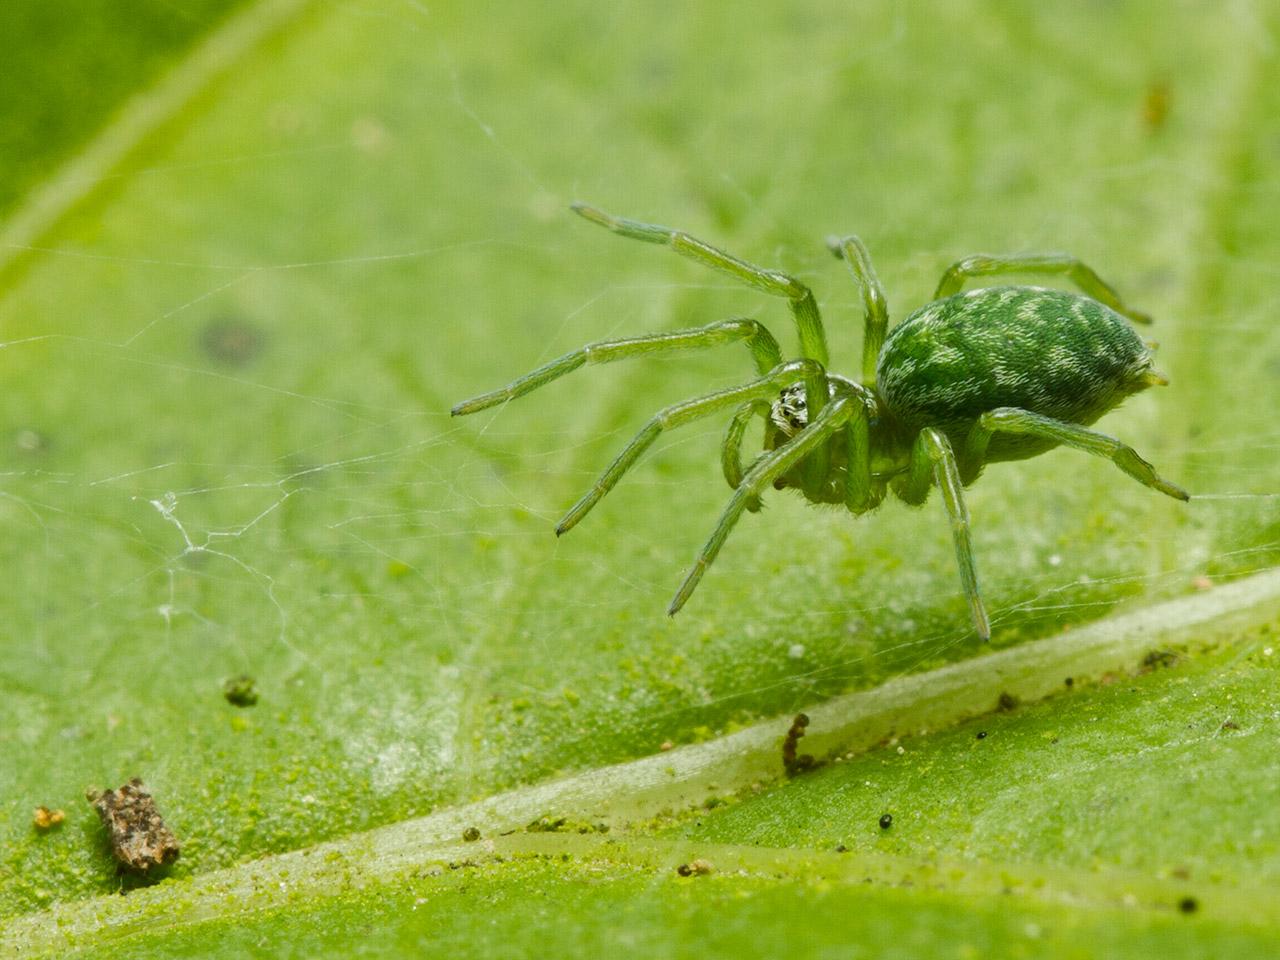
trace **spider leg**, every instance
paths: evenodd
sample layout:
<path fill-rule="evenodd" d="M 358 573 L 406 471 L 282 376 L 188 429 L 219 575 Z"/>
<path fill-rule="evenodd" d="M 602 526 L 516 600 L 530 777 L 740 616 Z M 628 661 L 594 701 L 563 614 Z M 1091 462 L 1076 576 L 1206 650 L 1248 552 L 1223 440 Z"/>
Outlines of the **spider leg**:
<path fill-rule="evenodd" d="M 871 485 L 871 470 L 870 411 L 866 405 L 854 409 L 846 425 L 847 439 L 846 487 L 845 500 L 847 508 L 856 515 L 866 512 L 877 503 Z M 851 399 L 850 403 L 857 402 Z"/>
<path fill-rule="evenodd" d="M 730 275 L 769 294 L 787 298 L 798 329 L 802 355 L 817 361 L 825 367 L 828 363 L 828 352 L 824 330 L 816 303 L 810 290 L 798 280 L 780 271 L 763 268 L 740 259 L 683 232 L 662 226 L 616 217 L 583 203 L 574 203 L 571 208 L 586 219 L 625 237 L 668 246 L 682 255 Z M 818 408 L 826 401 L 821 397 Z M 818 407 L 811 411 L 816 415 Z"/>
<path fill-rule="evenodd" d="M 887 301 L 866 247 L 857 236 L 851 235 L 843 238 L 832 237 L 827 240 L 828 246 L 836 256 L 845 260 L 863 295 L 865 320 L 864 331 L 862 383 L 869 388 L 875 387 L 876 363 L 887 333 L 888 319 Z"/>
<path fill-rule="evenodd" d="M 802 430 L 780 447 L 767 453 L 754 463 L 736 489 L 710 537 L 704 545 L 669 606 L 668 613 L 672 616 L 681 609 L 698 584 L 751 500 L 756 498 L 776 480 L 830 439 L 831 435 L 848 421 L 856 411 L 849 399 L 843 398 L 831 403 Z"/>
<path fill-rule="evenodd" d="M 1153 322 L 1150 316 L 1125 306 L 1116 290 L 1100 278 L 1094 270 L 1076 258 L 1066 254 L 1055 253 L 1039 255 L 974 255 L 954 263 L 944 274 L 935 293 L 935 299 L 941 299 L 959 292 L 967 278 L 1016 273 L 1064 276 L 1087 295 L 1136 322 L 1146 324 Z"/>
<path fill-rule="evenodd" d="M 1047 417 L 1020 408 L 1004 407 L 981 414 L 967 438 L 965 452 L 966 466 L 975 477 L 981 467 L 990 438 L 996 432 L 1022 434 L 1049 440 L 1109 459 L 1124 472 L 1143 484 L 1176 499 L 1185 501 L 1191 498 L 1185 490 L 1159 476 L 1152 465 L 1144 459 L 1131 447 L 1116 439 L 1075 424 Z"/>
<path fill-rule="evenodd" d="M 933 428 L 925 428 L 918 434 L 914 444 L 905 481 L 897 490 L 901 499 L 911 504 L 921 504 L 927 496 L 931 481 L 939 486 L 951 523 L 955 553 L 960 575 L 976 631 L 982 640 L 990 640 L 990 625 L 978 586 L 975 560 L 971 541 L 968 511 L 963 498 L 960 472 L 952 447 L 945 434 Z"/>
<path fill-rule="evenodd" d="M 546 364 L 497 390 L 460 402 L 450 412 L 455 416 L 473 413 L 502 403 L 528 393 L 586 364 L 604 363 L 674 351 L 694 350 L 736 341 L 745 340 L 755 360 L 759 374 L 765 374 L 783 362 L 777 342 L 764 326 L 753 320 L 745 318 L 734 318 L 690 329 L 626 338 L 595 341 Z"/>
<path fill-rule="evenodd" d="M 780 364 L 765 376 L 739 387 L 720 391 L 664 408 L 650 420 L 622 451 L 591 488 L 563 517 L 556 528 L 557 535 L 563 534 L 577 524 L 622 477 L 664 430 L 682 425 L 731 407 L 739 406 L 750 401 L 771 399 L 785 386 L 804 378 L 816 369 L 821 378 L 821 367 L 813 360 L 803 359 Z"/>
<path fill-rule="evenodd" d="M 736 412 L 727 429 L 722 446 L 722 469 L 726 480 L 731 488 L 736 489 L 742 482 L 745 471 L 742 464 L 741 447 L 745 432 L 752 418 L 758 414 L 769 424 L 770 404 L 761 400 L 754 400 L 742 404 Z M 762 505 L 757 497 L 747 503 L 746 509 L 751 512 L 758 512 Z"/>

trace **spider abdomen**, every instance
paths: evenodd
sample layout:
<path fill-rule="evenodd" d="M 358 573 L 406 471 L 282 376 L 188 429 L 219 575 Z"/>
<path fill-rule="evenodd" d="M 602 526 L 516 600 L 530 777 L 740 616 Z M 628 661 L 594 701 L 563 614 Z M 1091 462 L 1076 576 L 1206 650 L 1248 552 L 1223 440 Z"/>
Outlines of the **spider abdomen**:
<path fill-rule="evenodd" d="M 929 303 L 909 316 L 887 339 L 877 360 L 877 388 L 893 419 L 908 436 L 926 427 L 941 428 L 955 444 L 961 443 L 981 413 L 1002 407 L 1014 407 L 1075 424 L 1089 425 L 1128 396 L 1162 380 L 1152 369 L 1152 353 L 1123 316 L 1091 298 L 1058 290 L 1020 286 L 982 288 Z M 1020 435 L 998 435 L 991 440 L 987 460 L 1018 459 L 1039 454 L 1054 444 Z"/>

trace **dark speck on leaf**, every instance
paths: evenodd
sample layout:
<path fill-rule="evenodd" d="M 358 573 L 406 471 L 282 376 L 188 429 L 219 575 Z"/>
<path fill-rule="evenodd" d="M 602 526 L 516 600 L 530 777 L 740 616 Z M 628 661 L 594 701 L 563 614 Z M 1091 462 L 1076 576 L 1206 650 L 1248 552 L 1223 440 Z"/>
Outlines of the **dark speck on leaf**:
<path fill-rule="evenodd" d="M 1181 899 L 1178 904 L 1179 911 L 1185 914 L 1189 914 L 1194 913 L 1198 910 L 1199 906 L 1197 899 L 1190 896 L 1186 896 Z"/>
<path fill-rule="evenodd" d="M 479 829 L 474 826 L 470 826 L 463 831 L 462 839 L 467 842 L 473 842 L 479 840 L 481 835 Z"/>
<path fill-rule="evenodd" d="M 1144 657 L 1140 666 L 1147 671 L 1174 666 L 1180 659 L 1179 655 L 1173 651 L 1161 649 L 1156 649 L 1148 652 Z"/>
<path fill-rule="evenodd" d="M 890 828 L 893 822 L 893 818 L 892 814 L 886 813 L 879 818 L 879 825 L 881 829 L 886 829 Z"/>
<path fill-rule="evenodd" d="M 999 697 L 997 704 L 998 710 L 1007 712 L 1014 710 L 1018 705 L 1019 701 L 1015 696 L 1007 692 L 1002 692 Z"/>
<path fill-rule="evenodd" d="M 201 345 L 207 355 L 214 360 L 225 365 L 238 367 L 246 365 L 260 353 L 262 348 L 262 337 L 255 327 L 245 321 L 232 317 L 220 317 L 211 320 L 206 324 L 201 335 Z"/>
<path fill-rule="evenodd" d="M 981 740 L 987 738 L 987 733 L 984 729 L 984 731 L 978 731 L 976 734 L 976 739 Z"/>
<path fill-rule="evenodd" d="M 677 868 L 677 874 L 683 877 L 698 876 L 711 874 L 714 870 L 713 866 L 709 861 L 702 859 L 695 859 L 687 863 L 680 864 Z"/>
<path fill-rule="evenodd" d="M 255 705 L 259 698 L 254 678 L 243 674 L 226 680 L 223 686 L 224 697 L 230 703 L 239 707 L 247 707 Z"/>

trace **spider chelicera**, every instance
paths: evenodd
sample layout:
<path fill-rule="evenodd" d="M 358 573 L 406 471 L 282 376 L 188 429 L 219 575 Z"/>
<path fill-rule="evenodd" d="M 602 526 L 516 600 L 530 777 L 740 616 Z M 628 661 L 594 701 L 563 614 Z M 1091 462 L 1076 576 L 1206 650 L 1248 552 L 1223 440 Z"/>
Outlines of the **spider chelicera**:
<path fill-rule="evenodd" d="M 950 519 L 957 563 L 977 634 L 989 639 L 990 624 L 980 595 L 963 491 L 990 462 L 1026 459 L 1063 444 L 1110 460 L 1131 477 L 1171 497 L 1188 501 L 1188 492 L 1165 480 L 1127 444 L 1085 428 L 1133 393 L 1169 381 L 1154 369 L 1151 351 L 1125 319 L 1148 324 L 1150 318 L 1125 306 L 1115 291 L 1084 263 L 1067 255 L 971 256 L 946 270 L 932 300 L 906 318 L 889 336 L 886 300 L 864 244 L 855 236 L 829 239 L 830 250 L 847 263 L 861 291 L 865 315 L 862 384 L 827 370 L 829 348 L 812 291 L 792 276 L 748 263 L 680 231 L 612 216 L 587 205 L 574 204 L 577 214 L 624 237 L 659 244 L 789 302 L 799 336 L 801 358 L 784 361 L 777 340 L 753 319 L 734 318 L 691 329 L 590 343 L 500 388 L 455 405 L 453 415 L 471 414 L 528 393 L 583 365 L 742 341 L 750 350 L 760 376 L 746 384 L 666 407 L 655 415 L 560 522 L 558 536 L 578 524 L 664 430 L 724 411 L 734 411 L 722 447 L 722 470 L 734 494 L 668 608 L 673 615 L 685 604 L 744 511 L 757 511 L 764 490 L 794 488 L 811 502 L 843 505 L 856 516 L 879 506 L 889 489 L 909 505 L 922 504 L 934 483 L 939 487 Z M 1032 286 L 996 286 L 960 292 L 966 279 L 1011 273 L 1061 276 L 1086 295 Z M 740 457 L 744 434 L 757 415 L 764 420 L 763 451 L 746 467 Z"/>

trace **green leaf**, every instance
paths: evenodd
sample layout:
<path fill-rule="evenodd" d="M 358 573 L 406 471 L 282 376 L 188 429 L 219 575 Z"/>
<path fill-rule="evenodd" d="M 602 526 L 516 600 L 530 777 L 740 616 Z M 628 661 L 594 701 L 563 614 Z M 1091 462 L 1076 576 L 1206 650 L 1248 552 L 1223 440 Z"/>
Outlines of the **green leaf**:
<path fill-rule="evenodd" d="M 756 10 L 571 4 L 486 11 L 386 0 L 308 5 L 262 0 L 220 26 L 10 213 L 1 238 L 0 560 L 8 574 L 0 671 L 0 914 L 13 922 L 4 947 L 103 947 L 159 956 L 349 952 L 358 932 L 371 954 L 412 953 L 423 937 L 467 955 L 600 952 L 811 955 L 861 942 L 873 954 L 1252 955 L 1277 938 L 1272 681 L 1277 474 L 1271 406 L 1280 338 L 1269 318 L 1276 251 L 1274 22 L 1147 3 L 1070 7 L 876 4 Z M 858 520 L 779 494 L 742 522 L 686 609 L 672 622 L 664 607 L 726 501 L 715 422 L 672 432 L 580 526 L 556 542 L 554 521 L 658 407 L 750 376 L 741 349 L 590 369 L 495 411 L 451 421 L 448 408 L 590 340 L 754 315 L 795 349 L 785 305 L 661 250 L 609 236 L 566 212 L 572 199 L 680 228 L 811 283 L 824 312 L 835 370 L 857 373 L 861 300 L 821 238 L 855 229 L 869 245 L 897 320 L 925 300 L 946 265 L 975 250 L 1071 250 L 1155 317 L 1161 367 L 1172 379 L 1101 421 L 1197 496 L 1188 506 L 1154 495 L 1102 461 L 1066 451 L 990 469 L 968 494 L 980 573 L 996 624 L 993 649 L 1030 658 L 1025 702 L 1079 679 L 1047 702 L 954 726 L 993 709 L 1009 677 L 997 672 L 967 700 L 937 677 L 981 677 L 998 664 L 970 638 L 941 505 L 886 507 Z M 168 879 L 125 896 L 84 791 L 143 777 L 184 848 Z M 776 750 L 791 713 L 826 701 L 801 748 L 842 755 L 896 735 L 901 741 L 783 783 Z M 618 765 L 657 754 L 653 770 L 718 756 L 717 786 L 640 792 Z M 891 691 L 916 673 L 921 685 L 874 738 L 840 713 L 850 692 Z M 463 810 L 560 828 L 461 844 Z M 547 785 L 568 772 L 601 789 L 571 802 Z M 257 704 L 229 703 L 225 680 L 253 677 Z M 1146 654 L 1169 648 L 1180 662 L 1132 680 Z M 34 806 L 65 809 L 62 828 L 34 831 Z M 1118 637 L 1125 656 L 1102 662 L 1087 637 Z M 678 878 L 674 866 L 705 854 L 714 874 Z M 401 859 L 359 855 L 402 843 Z"/>
<path fill-rule="evenodd" d="M 7 67 L 0 75 L 0 107 L 5 121 L 0 136 L 0 213 L 9 211 L 25 192 L 43 181 L 114 114 L 128 97 L 146 88 L 176 60 L 180 60 L 201 34 L 242 4 L 244 0 L 187 0 L 179 6 L 160 0 L 120 0 L 107 5 L 90 0 L 60 0 L 55 4 L 34 0 L 10 0 L 5 5 L 4 29 L 0 33 L 0 59 Z"/>

